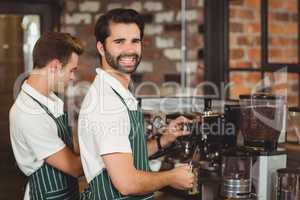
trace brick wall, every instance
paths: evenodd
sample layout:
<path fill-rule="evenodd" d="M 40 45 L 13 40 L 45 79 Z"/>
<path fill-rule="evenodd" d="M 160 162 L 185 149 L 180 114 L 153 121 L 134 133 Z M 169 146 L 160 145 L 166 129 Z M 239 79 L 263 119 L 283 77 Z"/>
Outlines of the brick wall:
<path fill-rule="evenodd" d="M 178 92 L 176 86 L 165 86 L 165 82 L 172 81 L 179 82 L 181 66 L 180 63 L 181 57 L 180 44 L 181 34 L 180 13 L 181 0 L 158 0 L 146 1 L 122 0 L 98 1 L 68 0 L 65 7 L 62 18 L 62 31 L 70 32 L 83 40 L 86 47 L 86 51 L 82 57 L 80 66 L 81 78 L 85 80 L 92 80 L 94 73 L 94 68 L 99 65 L 98 60 L 93 33 L 93 27 L 98 17 L 109 9 L 121 7 L 133 8 L 142 13 L 146 23 L 145 31 L 143 59 L 134 78 L 137 87 L 140 83 L 151 82 L 147 86 L 143 87 L 138 94 L 157 94 L 156 90 L 152 85 L 154 84 L 159 86 L 160 95 L 171 95 Z M 260 5 L 260 0 L 231 0 L 230 5 L 230 68 L 261 68 Z M 269 62 L 295 62 L 297 59 L 297 53 L 298 49 L 296 36 L 297 30 L 297 0 L 269 0 Z M 203 81 L 203 71 L 204 66 L 202 57 L 204 48 L 203 33 L 203 4 L 204 0 L 187 0 L 187 63 L 188 83 L 192 88 Z M 230 96 L 237 99 L 240 94 L 250 93 L 260 80 L 260 74 L 256 72 L 235 72 L 230 74 L 230 81 L 232 85 L 230 88 Z M 297 75 L 291 74 L 286 77 L 287 82 L 284 88 L 288 90 L 290 104 L 296 104 L 298 100 L 297 95 L 298 88 Z M 271 74 L 268 76 L 270 81 L 276 80 L 276 76 Z M 272 90 L 277 93 L 285 90 L 278 91 L 278 87 L 274 86 Z"/>
<path fill-rule="evenodd" d="M 92 80 L 94 73 L 94 68 L 99 65 L 98 57 L 95 46 L 95 40 L 93 34 L 93 28 L 96 21 L 100 15 L 110 9 L 123 7 L 128 8 L 132 8 L 142 13 L 146 23 L 145 30 L 143 59 L 134 78 L 137 86 L 141 83 L 148 81 L 159 86 L 160 91 L 160 95 L 171 95 L 177 92 L 176 86 L 167 87 L 162 85 L 168 81 L 180 81 L 180 70 L 181 52 L 180 48 L 181 42 L 181 0 L 158 0 L 146 1 L 122 0 L 98 1 L 68 0 L 65 7 L 62 18 L 62 31 L 71 33 L 77 36 L 83 40 L 87 50 L 81 58 L 80 70 L 81 78 L 85 80 Z M 186 16 L 187 24 L 187 70 L 189 83 L 192 87 L 203 81 L 203 60 L 200 52 L 204 45 L 203 36 L 199 30 L 203 24 L 203 0 L 189 0 L 187 3 L 187 12 Z M 139 94 L 156 94 L 154 88 L 150 85 L 144 87 Z"/>
<path fill-rule="evenodd" d="M 261 40 L 260 31 L 261 33 L 260 12 L 260 4 L 261 0 L 232 0 L 230 4 L 230 68 L 261 68 L 261 49 L 260 44 Z M 268 26 L 269 36 L 268 40 L 269 44 L 268 50 L 270 63 L 296 63 L 298 58 L 297 22 L 298 18 L 297 7 L 297 0 L 269 0 L 268 9 L 268 15 L 269 21 Z M 273 84 L 271 91 L 278 94 L 288 93 L 288 100 L 290 105 L 296 105 L 298 101 L 298 74 L 268 74 L 267 76 L 269 81 Z M 230 80 L 233 85 L 230 90 L 230 96 L 237 99 L 239 94 L 245 94 L 250 93 L 253 88 L 255 88 L 261 79 L 260 73 L 254 72 L 232 72 L 230 75 Z M 275 81 L 282 81 L 279 85 Z"/>

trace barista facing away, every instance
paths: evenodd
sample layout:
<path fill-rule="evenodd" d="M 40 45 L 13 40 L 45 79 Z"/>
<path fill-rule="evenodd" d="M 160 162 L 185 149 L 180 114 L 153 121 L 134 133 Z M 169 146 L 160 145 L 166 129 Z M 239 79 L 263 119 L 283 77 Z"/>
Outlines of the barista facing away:
<path fill-rule="evenodd" d="M 26 176 L 28 176 L 28 181 L 25 194 L 24 199 L 29 200 L 41 200 L 50 199 L 54 200 L 69 199 L 75 200 L 79 198 L 79 193 L 77 177 L 83 173 L 80 157 L 73 150 L 72 135 L 67 123 L 67 117 L 63 110 L 63 102 L 55 93 L 63 93 L 68 83 L 75 78 L 74 73 L 77 68 L 79 55 L 84 51 L 79 40 L 66 33 L 48 33 L 41 36 L 34 46 L 33 53 L 33 59 L 34 67 L 29 77 L 23 84 L 20 92 L 15 102 L 10 110 L 9 123 L 10 121 L 10 134 L 11 142 L 15 158 L 19 167 Z"/>

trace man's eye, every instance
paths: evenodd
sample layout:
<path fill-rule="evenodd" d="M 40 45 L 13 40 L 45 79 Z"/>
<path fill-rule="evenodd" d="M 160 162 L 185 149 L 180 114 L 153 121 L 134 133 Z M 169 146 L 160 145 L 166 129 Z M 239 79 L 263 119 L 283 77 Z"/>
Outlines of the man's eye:
<path fill-rule="evenodd" d="M 141 42 L 140 40 L 134 40 L 133 43 L 137 43 L 137 44 Z"/>

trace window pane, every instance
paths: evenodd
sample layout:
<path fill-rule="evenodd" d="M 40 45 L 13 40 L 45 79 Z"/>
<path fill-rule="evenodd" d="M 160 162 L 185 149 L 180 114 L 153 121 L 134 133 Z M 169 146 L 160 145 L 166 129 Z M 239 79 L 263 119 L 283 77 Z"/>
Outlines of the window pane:
<path fill-rule="evenodd" d="M 298 4 L 298 0 L 268 0 L 268 63 L 298 63 Z"/>
<path fill-rule="evenodd" d="M 270 83 L 271 87 L 269 89 L 272 93 L 280 95 L 283 95 L 287 97 L 288 106 L 296 106 L 298 105 L 299 97 L 298 87 L 299 83 L 299 78 L 298 74 L 294 73 L 267 73 L 265 76 L 265 80 Z"/>
<path fill-rule="evenodd" d="M 198 6 L 202 6 L 197 9 L 197 20 L 190 22 L 187 23 L 187 63 L 186 67 L 187 79 L 187 88 L 192 89 L 190 88 L 195 88 L 204 81 L 204 25 L 204 0 L 199 0 L 198 2 Z M 187 5 L 188 11 L 192 8 L 193 8 L 193 1 L 186 1 Z M 200 92 L 198 89 L 198 94 L 203 93 L 202 88 Z"/>
<path fill-rule="evenodd" d="M 230 53 L 229 51 L 230 58 L 230 62 L 229 64 L 230 68 L 256 68 L 260 67 L 261 59 L 261 51 L 260 42 L 261 38 L 260 34 L 261 30 L 260 9 L 260 0 L 241 0 L 237 1 L 229 1 L 229 8 L 230 14 L 229 21 L 230 25 L 229 30 L 229 45 Z"/>
<path fill-rule="evenodd" d="M 186 62 L 185 69 L 182 68 L 181 60 L 182 62 L 181 41 L 181 33 L 182 29 L 181 22 L 181 0 L 174 0 L 170 1 L 158 1 L 157 4 L 161 5 L 162 8 L 170 8 L 163 12 L 159 10 L 149 12 L 147 8 L 143 13 L 144 17 L 151 16 L 147 22 L 146 20 L 144 39 L 143 57 L 142 61 L 138 67 L 137 71 L 133 76 L 137 96 L 143 95 L 166 96 L 175 95 L 181 92 L 181 75 L 182 69 L 186 74 L 186 83 L 187 87 L 193 87 L 203 81 L 203 57 L 201 53 L 203 50 L 204 41 L 203 36 L 203 26 L 204 0 L 194 1 L 186 1 L 186 10 L 185 14 L 186 24 Z M 153 6 L 151 3 L 148 4 Z"/>
<path fill-rule="evenodd" d="M 22 18 L 23 37 L 23 45 L 24 57 L 24 61 L 25 71 L 31 71 L 33 68 L 32 53 L 34 45 L 40 36 L 41 35 L 40 28 L 41 30 L 40 23 L 40 16 L 36 15 L 27 15 Z"/>
<path fill-rule="evenodd" d="M 232 71 L 231 73 L 230 71 L 230 78 L 229 97 L 231 99 L 239 99 L 239 95 L 244 94 L 250 94 L 255 92 L 260 85 L 261 81 L 261 73 L 259 72 L 236 72 Z"/>

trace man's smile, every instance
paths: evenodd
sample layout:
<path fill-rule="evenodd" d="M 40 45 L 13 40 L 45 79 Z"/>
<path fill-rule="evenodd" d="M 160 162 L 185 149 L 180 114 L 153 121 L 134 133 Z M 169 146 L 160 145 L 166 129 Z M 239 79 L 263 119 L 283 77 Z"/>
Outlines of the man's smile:
<path fill-rule="evenodd" d="M 119 63 L 122 65 L 135 65 L 136 61 L 136 56 L 123 56 L 119 59 Z"/>

